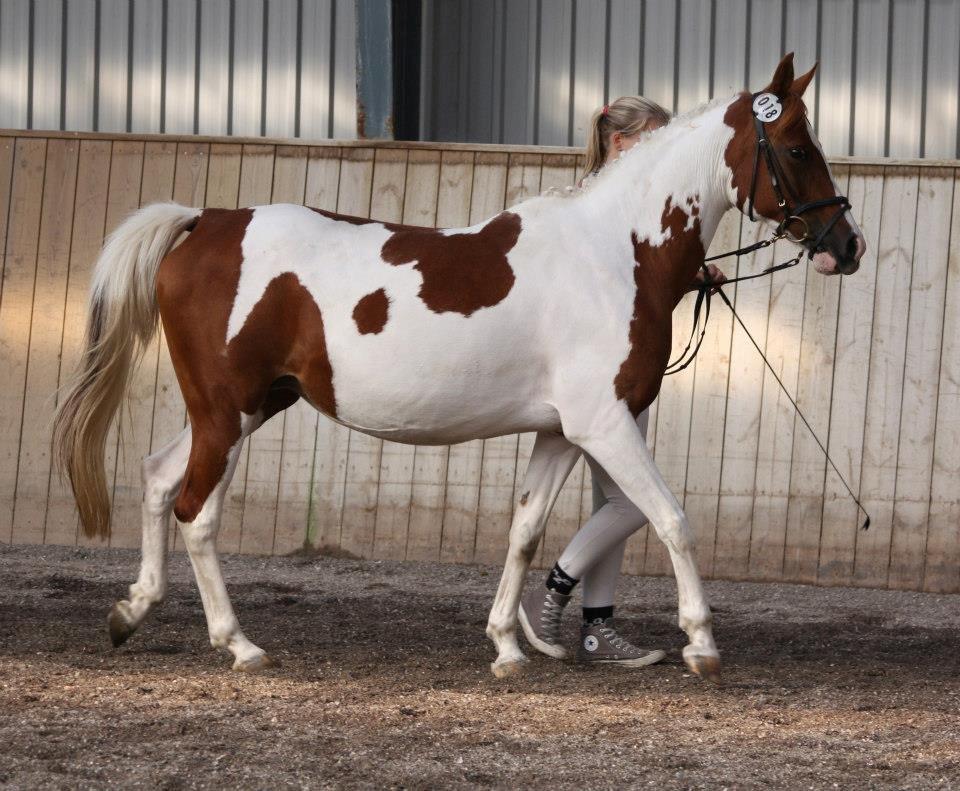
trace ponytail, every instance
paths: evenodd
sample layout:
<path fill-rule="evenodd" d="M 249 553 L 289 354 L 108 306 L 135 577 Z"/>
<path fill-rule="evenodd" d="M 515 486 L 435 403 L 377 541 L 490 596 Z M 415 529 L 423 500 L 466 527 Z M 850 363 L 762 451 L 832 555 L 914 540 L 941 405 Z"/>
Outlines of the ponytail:
<path fill-rule="evenodd" d="M 589 177 L 598 171 L 606 162 L 610 137 L 616 131 L 628 136 L 632 136 L 640 132 L 666 125 L 670 119 L 670 113 L 655 102 L 640 96 L 624 96 L 598 110 L 592 115 L 587 133 L 586 164 L 582 178 Z"/>

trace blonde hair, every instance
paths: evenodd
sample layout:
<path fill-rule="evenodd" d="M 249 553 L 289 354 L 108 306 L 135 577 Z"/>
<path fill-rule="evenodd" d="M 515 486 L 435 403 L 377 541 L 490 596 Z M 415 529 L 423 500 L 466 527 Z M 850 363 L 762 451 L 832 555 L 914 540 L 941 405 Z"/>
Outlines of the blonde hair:
<path fill-rule="evenodd" d="M 591 118 L 588 136 L 586 155 L 586 165 L 583 177 L 587 177 L 599 170 L 606 161 L 610 137 L 615 131 L 628 137 L 649 129 L 665 125 L 670 121 L 671 116 L 669 112 L 657 103 L 642 96 L 622 96 L 595 112 Z"/>

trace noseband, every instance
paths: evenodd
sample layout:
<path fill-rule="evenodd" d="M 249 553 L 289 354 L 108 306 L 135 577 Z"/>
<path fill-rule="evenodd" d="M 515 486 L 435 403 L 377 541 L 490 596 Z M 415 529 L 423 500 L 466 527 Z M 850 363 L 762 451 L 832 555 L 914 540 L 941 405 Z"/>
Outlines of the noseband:
<path fill-rule="evenodd" d="M 776 238 L 786 238 L 805 247 L 811 260 L 829 232 L 851 206 L 846 196 L 839 195 L 792 206 L 785 193 L 787 187 L 783 169 L 778 159 L 775 151 L 766 134 L 765 123 L 758 115 L 753 115 L 757 138 L 751 184 L 748 203 L 748 218 L 755 222 L 754 209 L 761 154 L 765 160 L 772 188 L 783 216 L 775 231 Z M 836 211 L 815 237 L 811 236 L 808 224 L 802 215 L 806 213 L 827 206 L 838 206 Z M 790 232 L 790 226 L 798 223 L 803 227 L 803 235 L 798 237 Z M 760 94 L 754 94 L 754 101 Z"/>

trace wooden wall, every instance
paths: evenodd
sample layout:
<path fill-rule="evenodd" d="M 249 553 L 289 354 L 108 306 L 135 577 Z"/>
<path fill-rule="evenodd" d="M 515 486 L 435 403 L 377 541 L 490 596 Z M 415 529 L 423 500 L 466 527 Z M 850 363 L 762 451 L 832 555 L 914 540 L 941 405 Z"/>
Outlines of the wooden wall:
<path fill-rule="evenodd" d="M 697 364 L 666 381 L 651 416 L 650 441 L 663 474 L 682 501 L 696 530 L 701 568 L 712 577 L 960 591 L 960 201 L 954 201 L 960 162 L 835 161 L 835 177 L 849 195 L 870 247 L 860 273 L 850 278 L 824 278 L 805 266 L 729 289 L 738 309 L 874 517 L 871 530 L 860 532 L 855 508 L 758 356 L 719 302 Z M 575 181 L 575 150 L 424 144 L 302 144 L 285 141 L 0 132 L 0 268 L 0 541 L 84 545 L 69 492 L 51 469 L 49 435 L 56 390 L 78 359 L 90 270 L 104 235 L 135 207 L 158 200 L 224 207 L 286 201 L 417 225 L 456 226 L 478 221 L 532 194 Z M 533 436 L 511 436 L 447 447 L 409 447 L 352 433 L 299 404 L 257 431 L 245 450 L 228 497 L 220 540 L 223 551 L 284 554 L 306 546 L 377 558 L 498 563 L 505 553 L 506 534 Z M 186 418 L 162 336 L 152 346 L 133 380 L 123 433 L 110 436 L 107 461 L 114 499 L 113 546 L 139 545 L 140 458 L 180 431 Z M 559 497 L 537 563 L 550 566 L 590 511 L 590 479 L 581 461 Z M 670 573 L 667 553 L 646 529 L 630 540 L 626 570 L 646 574 Z M 760 230 L 731 213 L 722 221 L 714 251 L 759 239 Z M 752 271 L 789 255 L 780 244 L 741 261 L 741 271 Z M 684 305 L 677 312 L 678 341 L 684 343 L 690 312 Z"/>

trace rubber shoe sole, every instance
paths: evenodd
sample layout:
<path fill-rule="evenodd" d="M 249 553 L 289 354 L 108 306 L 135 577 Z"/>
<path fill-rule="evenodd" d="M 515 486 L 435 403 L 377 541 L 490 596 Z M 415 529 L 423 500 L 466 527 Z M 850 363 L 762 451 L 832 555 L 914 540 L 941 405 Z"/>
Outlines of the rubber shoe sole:
<path fill-rule="evenodd" d="M 634 668 L 648 666 L 662 661 L 666 656 L 665 652 L 661 650 L 655 650 L 642 657 L 633 659 L 600 659 L 584 658 L 578 657 L 578 662 L 585 664 L 611 664 L 623 667 Z"/>

